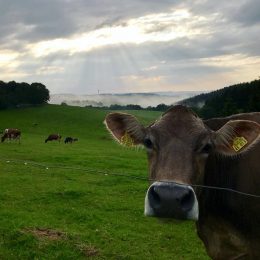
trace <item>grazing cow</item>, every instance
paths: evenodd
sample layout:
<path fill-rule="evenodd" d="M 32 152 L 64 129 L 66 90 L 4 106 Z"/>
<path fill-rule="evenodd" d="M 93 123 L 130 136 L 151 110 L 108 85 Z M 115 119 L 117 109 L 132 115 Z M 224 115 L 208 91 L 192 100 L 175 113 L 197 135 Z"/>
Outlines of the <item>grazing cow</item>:
<path fill-rule="evenodd" d="M 73 142 L 78 141 L 78 138 L 68 137 L 66 137 L 64 141 L 65 144 L 70 143 L 72 144 Z"/>
<path fill-rule="evenodd" d="M 45 141 L 46 144 L 48 141 L 54 141 L 55 140 L 60 142 L 61 138 L 61 135 L 57 134 L 50 134 L 46 140 Z"/>
<path fill-rule="evenodd" d="M 145 216 L 167 217 L 196 220 L 197 233 L 202 240 L 210 257 L 214 259 L 260 259 L 260 156 L 260 113 L 239 114 L 232 117 L 202 121 L 194 112 L 183 106 L 175 106 L 166 112 L 159 120 L 147 127 L 141 125 L 134 116 L 120 113 L 110 113 L 105 120 L 105 124 L 116 140 L 128 146 L 142 144 L 147 148 L 151 184 L 147 192 L 145 200 Z M 218 187 L 226 189 L 218 189 L 213 187 Z"/>
<path fill-rule="evenodd" d="M 13 140 L 18 140 L 20 145 L 21 131 L 18 129 L 10 128 L 3 130 L 3 134 L 1 138 L 1 142 L 4 142 L 6 138 L 7 139 L 10 141 Z"/>

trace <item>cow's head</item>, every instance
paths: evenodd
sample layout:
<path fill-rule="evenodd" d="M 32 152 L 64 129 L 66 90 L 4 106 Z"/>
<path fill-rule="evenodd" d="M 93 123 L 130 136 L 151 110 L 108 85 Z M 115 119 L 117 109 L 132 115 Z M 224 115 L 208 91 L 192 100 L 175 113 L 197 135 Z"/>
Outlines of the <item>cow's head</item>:
<path fill-rule="evenodd" d="M 204 167 L 209 154 L 214 151 L 228 156 L 232 156 L 247 150 L 254 144 L 259 136 L 260 131 L 260 127 L 256 122 L 239 120 L 235 121 L 230 121 L 217 131 L 215 132 L 207 128 L 199 117 L 188 108 L 181 106 L 175 106 L 162 115 L 162 117 L 150 126 L 146 127 L 140 124 L 134 116 L 128 114 L 118 113 L 112 113 L 107 115 L 105 122 L 108 129 L 119 143 L 129 146 L 138 145 L 143 145 L 147 150 L 149 165 L 149 177 L 152 183 L 147 192 L 145 200 L 145 215 L 149 216 L 168 217 L 172 217 L 182 219 L 198 219 L 198 204 L 197 197 L 192 186 L 194 184 L 203 184 Z"/>

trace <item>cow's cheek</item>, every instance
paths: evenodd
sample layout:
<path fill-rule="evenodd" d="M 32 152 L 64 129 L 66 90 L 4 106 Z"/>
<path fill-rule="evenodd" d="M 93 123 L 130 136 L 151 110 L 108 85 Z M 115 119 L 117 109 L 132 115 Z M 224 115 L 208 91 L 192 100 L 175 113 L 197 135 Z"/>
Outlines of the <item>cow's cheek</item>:
<path fill-rule="evenodd" d="M 204 179 L 205 166 L 206 164 L 207 156 L 196 155 L 193 161 L 193 170 L 192 183 L 195 184 L 202 184 Z"/>
<path fill-rule="evenodd" d="M 154 182 L 154 181 L 159 179 L 157 178 L 159 178 L 157 173 L 158 171 L 157 172 L 158 163 L 158 159 L 157 159 L 158 157 L 155 151 L 148 151 L 147 155 L 148 159 L 148 163 L 149 179 L 150 183 Z"/>

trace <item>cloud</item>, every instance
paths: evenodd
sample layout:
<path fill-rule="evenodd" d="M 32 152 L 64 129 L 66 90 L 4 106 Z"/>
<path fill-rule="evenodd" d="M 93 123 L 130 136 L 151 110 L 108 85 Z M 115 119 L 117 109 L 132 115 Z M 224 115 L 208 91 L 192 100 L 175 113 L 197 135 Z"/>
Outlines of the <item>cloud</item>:
<path fill-rule="evenodd" d="M 66 0 L 62 1 L 58 0 L 49 0 L 41 1 L 27 0 L 23 1 L 15 0 L 9 2 L 1 0 L 0 4 L 2 12 L 0 19 L 1 26 L 0 33 L 0 38 L 11 39 L 15 38 L 20 40 L 24 40 L 30 42 L 35 42 L 54 39 L 71 37 L 72 35 L 77 34 L 91 30 L 101 25 L 110 24 L 120 20 L 120 16 L 125 19 L 143 14 L 144 12 L 149 13 L 153 10 L 161 10 L 174 5 L 174 1 L 170 2 L 160 3 L 156 1 L 150 1 L 148 6 L 146 1 L 125 1 L 124 5 L 120 0 L 98 0 L 100 1 L 90 0 L 86 1 L 82 0 L 76 0 L 72 1 Z"/>
<path fill-rule="evenodd" d="M 183 9 L 171 11 L 165 13 L 159 13 L 143 16 L 125 21 L 124 24 L 109 27 L 105 27 L 85 33 L 77 35 L 71 38 L 65 39 L 62 38 L 39 42 L 28 47 L 32 50 L 33 55 L 37 57 L 48 55 L 60 51 L 66 51 L 72 55 L 78 52 L 87 52 L 97 48 L 100 48 L 112 45 L 125 44 L 142 44 L 146 42 L 167 42 L 182 37 L 192 37 L 198 34 L 202 34 L 201 30 L 199 29 L 200 21 L 207 19 L 202 17 L 193 17 L 192 23 L 189 19 L 191 15 L 187 10 Z M 209 32 L 204 30 L 204 34 Z"/>
<path fill-rule="evenodd" d="M 234 20 L 246 27 L 249 27 L 253 25 L 258 25 L 259 27 L 260 21 L 260 2 L 257 0 L 248 0 L 250 1 L 246 1 L 236 9 L 233 16 L 232 17 Z"/>
<path fill-rule="evenodd" d="M 207 0 L 163 1 L 151 0 L 148 5 L 146 0 L 124 0 L 124 4 L 119 0 L 72 0 L 54 0 L 38 1 L 28 0 L 22 1 L 18 0 L 8 1 L 0 0 L 0 6 L 3 11 L 0 17 L 0 68 L 1 80 L 31 81 L 39 81 L 46 85 L 53 93 L 66 92 L 89 93 L 95 93 L 99 90 L 103 92 L 133 92 L 142 91 L 173 90 L 212 89 L 247 80 L 251 80 L 259 76 L 259 58 L 260 54 L 259 41 L 259 1 L 253 0 L 249 1 L 239 0 L 235 2 L 220 0 L 216 2 Z"/>

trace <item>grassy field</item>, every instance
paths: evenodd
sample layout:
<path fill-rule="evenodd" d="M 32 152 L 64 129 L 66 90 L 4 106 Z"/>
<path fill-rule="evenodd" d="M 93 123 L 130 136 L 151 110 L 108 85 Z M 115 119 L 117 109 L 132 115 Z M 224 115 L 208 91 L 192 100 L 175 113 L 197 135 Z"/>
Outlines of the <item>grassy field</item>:
<path fill-rule="evenodd" d="M 143 180 L 134 179 L 112 175 L 111 173 L 124 174 L 143 177 L 147 177 L 147 166 L 145 150 L 139 149 L 126 149 L 115 143 L 105 129 L 103 122 L 106 111 L 74 107 L 48 105 L 48 106 L 15 110 L 0 111 L 0 129 L 11 127 L 16 127 L 22 130 L 21 144 L 9 143 L 0 143 L 0 259 L 83 259 L 87 258 L 96 259 L 208 259 L 203 246 L 196 234 L 194 223 L 143 217 L 144 196 L 149 183 Z M 79 141 L 71 145 L 55 142 L 43 143 L 49 133 L 60 133 L 63 137 L 68 136 L 78 137 Z M 135 114 L 145 125 L 161 114 L 156 112 L 136 111 Z"/>

